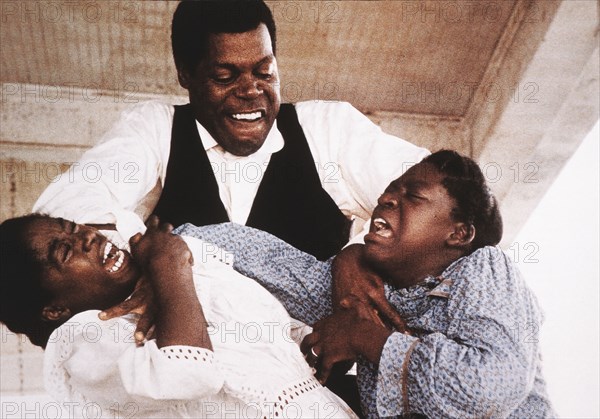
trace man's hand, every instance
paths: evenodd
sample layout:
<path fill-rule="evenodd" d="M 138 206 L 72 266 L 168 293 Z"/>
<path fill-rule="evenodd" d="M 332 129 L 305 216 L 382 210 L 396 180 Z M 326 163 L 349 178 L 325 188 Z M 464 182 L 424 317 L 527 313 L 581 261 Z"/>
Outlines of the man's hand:
<path fill-rule="evenodd" d="M 313 328 L 313 332 L 305 337 L 301 344 L 301 350 L 305 355 L 309 364 L 317 369 L 317 377 L 322 384 L 326 381 L 334 365 L 343 361 L 355 361 L 359 355 L 363 355 L 372 362 L 377 364 L 386 341 L 392 331 L 385 326 L 374 309 L 363 303 L 356 301 L 347 308 L 341 308 L 328 317 L 316 323 Z"/>
<path fill-rule="evenodd" d="M 363 259 L 363 245 L 355 244 L 344 249 L 335 257 L 332 268 L 332 300 L 334 312 L 343 309 L 349 309 L 354 303 L 361 303 L 376 310 L 379 316 L 388 321 L 398 331 L 403 333 L 408 331 L 405 322 L 386 298 L 382 279 L 366 265 Z"/>

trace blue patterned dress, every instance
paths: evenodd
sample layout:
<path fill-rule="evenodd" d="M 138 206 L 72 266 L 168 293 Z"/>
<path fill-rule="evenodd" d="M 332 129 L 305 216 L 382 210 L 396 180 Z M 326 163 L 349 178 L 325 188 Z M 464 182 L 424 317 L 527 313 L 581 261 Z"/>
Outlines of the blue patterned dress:
<path fill-rule="evenodd" d="M 543 318 L 536 300 L 512 262 L 498 247 L 485 247 L 455 261 L 437 278 L 426 278 L 419 284 L 402 290 L 385 285 L 386 297 L 416 333 L 412 336 L 396 332 L 387 339 L 378 366 L 359 358 L 357 372 L 362 408 L 368 417 L 401 417 L 419 413 L 430 418 L 504 417 L 517 418 L 555 417 L 545 389 L 546 385 L 542 376 L 538 333 Z M 187 224 L 177 229 L 176 234 L 192 236 L 214 244 L 233 254 L 233 266 L 239 272 L 258 281 L 281 301 L 292 316 L 310 325 L 331 313 L 331 260 L 321 262 L 267 233 L 237 224 L 226 223 L 212 226 L 198 227 Z"/>

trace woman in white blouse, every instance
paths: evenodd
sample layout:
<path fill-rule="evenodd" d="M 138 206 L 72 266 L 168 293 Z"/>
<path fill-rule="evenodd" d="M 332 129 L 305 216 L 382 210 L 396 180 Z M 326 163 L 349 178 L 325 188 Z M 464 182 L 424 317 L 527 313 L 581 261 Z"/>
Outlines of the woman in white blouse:
<path fill-rule="evenodd" d="M 116 247 L 95 229 L 60 219 L 36 215 L 5 221 L 0 228 L 1 269 L 0 282 L 0 320 L 15 332 L 26 334 L 32 342 L 46 348 L 44 372 L 46 388 L 72 414 L 79 416 L 129 417 L 133 416 L 154 417 L 355 417 L 353 413 L 341 399 L 319 384 L 291 336 L 292 320 L 279 302 L 257 283 L 233 271 L 227 254 L 197 239 L 173 235 L 169 225 L 159 226 L 157 219 L 151 219 L 147 233 L 132 238 L 132 255 Z M 134 340 L 135 316 L 131 315 L 104 321 L 98 319 L 98 312 L 126 299 L 140 285 L 152 289 L 157 307 L 154 337 L 140 345 Z"/>

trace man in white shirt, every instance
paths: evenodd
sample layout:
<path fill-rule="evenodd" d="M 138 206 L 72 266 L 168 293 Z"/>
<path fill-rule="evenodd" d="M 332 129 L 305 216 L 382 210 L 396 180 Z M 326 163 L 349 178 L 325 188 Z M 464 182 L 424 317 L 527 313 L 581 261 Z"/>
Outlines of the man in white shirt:
<path fill-rule="evenodd" d="M 173 18 L 173 49 L 180 84 L 189 91 L 190 104 L 180 107 L 154 102 L 142 103 L 127 111 L 97 146 L 88 151 L 68 174 L 49 186 L 34 206 L 34 210 L 86 223 L 115 225 L 123 241 L 144 229 L 144 221 L 152 212 L 176 226 L 188 221 L 199 225 L 230 221 L 263 229 L 322 259 L 337 253 L 350 237 L 360 232 L 383 188 L 411 165 L 421 160 L 428 152 L 407 142 L 384 133 L 367 118 L 347 103 L 305 102 L 294 105 L 280 105 L 279 78 L 275 53 L 275 25 L 270 11 L 262 1 L 242 2 L 183 2 L 179 6 Z M 89 170 L 91 166 L 101 175 L 90 182 Z"/>
<path fill-rule="evenodd" d="M 338 253 L 348 240 L 368 227 L 368 220 L 379 196 L 390 182 L 427 155 L 429 151 L 384 133 L 366 117 L 347 103 L 307 102 L 281 105 L 276 52 L 275 24 L 271 12 L 262 0 L 247 1 L 182 1 L 173 16 L 172 43 L 179 82 L 189 93 L 190 103 L 181 107 L 153 102 L 140 104 L 125 112 L 99 144 L 90 150 L 63 176 L 47 188 L 34 206 L 35 211 L 85 224 L 107 224 L 116 229 L 116 234 L 107 234 L 113 242 L 122 243 L 136 233 L 145 231 L 144 221 L 151 213 L 176 226 L 188 222 L 201 225 L 230 221 L 264 230 L 321 259 L 326 259 Z M 120 306 L 110 317 L 132 308 Z M 380 304 L 389 306 L 381 291 Z M 90 167 L 100 176 L 89 177 Z M 146 332 L 139 321 L 137 330 Z"/>

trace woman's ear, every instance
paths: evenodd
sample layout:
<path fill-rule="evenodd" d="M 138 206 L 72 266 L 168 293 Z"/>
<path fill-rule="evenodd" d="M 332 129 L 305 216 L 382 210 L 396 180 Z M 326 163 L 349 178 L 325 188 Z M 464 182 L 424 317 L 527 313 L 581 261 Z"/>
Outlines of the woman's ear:
<path fill-rule="evenodd" d="M 71 312 L 69 308 L 55 305 L 51 305 L 43 307 L 41 315 L 44 320 L 51 321 L 62 321 L 66 320 L 71 317 Z"/>
<path fill-rule="evenodd" d="M 476 231 L 474 226 L 470 224 L 460 222 L 454 224 L 454 231 L 450 235 L 446 241 L 447 245 L 454 247 L 468 247 L 475 237 Z"/>

